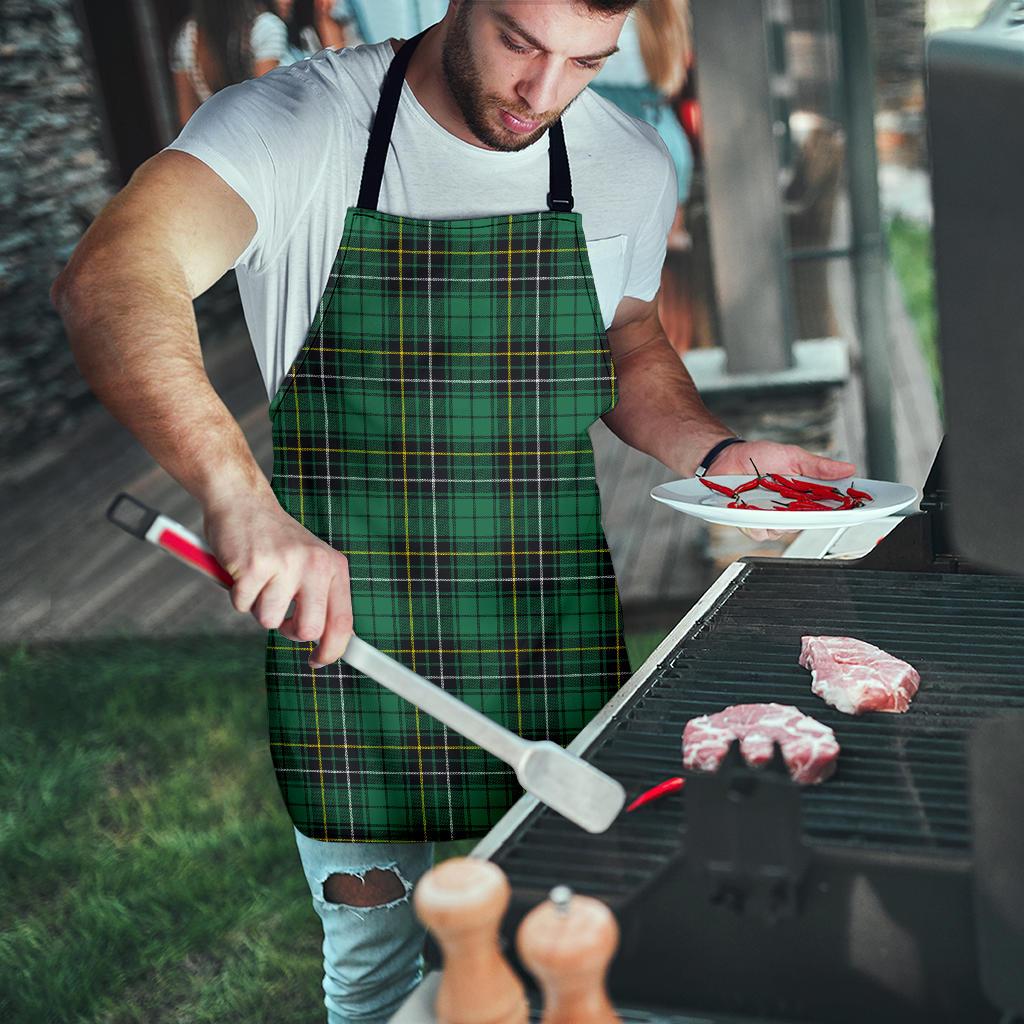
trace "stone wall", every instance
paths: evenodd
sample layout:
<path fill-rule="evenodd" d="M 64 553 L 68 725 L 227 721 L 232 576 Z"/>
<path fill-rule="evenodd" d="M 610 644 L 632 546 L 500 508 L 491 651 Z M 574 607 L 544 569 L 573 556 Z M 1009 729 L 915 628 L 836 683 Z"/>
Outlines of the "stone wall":
<path fill-rule="evenodd" d="M 59 319 L 49 304 L 48 288 L 90 221 L 113 192 L 109 166 L 104 154 L 98 113 L 80 31 L 72 17 L 70 0 L 0 0 L 0 299 L 0 461 L 18 456 L 46 437 L 71 428 L 91 401 L 87 386 L 76 371 Z"/>
<path fill-rule="evenodd" d="M 87 61 L 85 42 L 72 13 L 72 0 L 0 0 L 0 466 L 31 455 L 35 446 L 72 429 L 96 403 L 74 362 L 60 319 L 49 303 L 49 287 L 87 228 L 117 187 L 103 138 L 99 95 Z M 238 323 L 241 313 L 234 274 L 230 272 L 195 303 L 203 345 L 216 343 L 226 326 Z"/>

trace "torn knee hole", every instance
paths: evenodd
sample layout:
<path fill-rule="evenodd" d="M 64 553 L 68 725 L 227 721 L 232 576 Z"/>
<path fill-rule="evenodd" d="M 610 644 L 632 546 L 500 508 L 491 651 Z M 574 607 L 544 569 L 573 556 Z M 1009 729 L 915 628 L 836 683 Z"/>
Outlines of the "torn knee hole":
<path fill-rule="evenodd" d="M 363 876 L 337 873 L 331 875 L 325 880 L 323 888 L 324 898 L 327 902 L 357 907 L 371 907 L 385 905 L 406 896 L 406 887 L 395 871 L 375 868 L 368 870 Z"/>

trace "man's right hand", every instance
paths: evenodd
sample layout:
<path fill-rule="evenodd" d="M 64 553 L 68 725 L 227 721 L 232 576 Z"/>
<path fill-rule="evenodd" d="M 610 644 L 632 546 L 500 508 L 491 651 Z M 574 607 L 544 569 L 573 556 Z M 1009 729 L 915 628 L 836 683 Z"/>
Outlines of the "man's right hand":
<path fill-rule="evenodd" d="M 270 492 L 267 496 L 225 499 L 204 508 L 204 534 L 219 561 L 234 579 L 230 600 L 237 611 L 251 614 L 264 628 L 275 629 L 290 640 L 301 642 L 320 641 L 309 662 L 315 669 L 336 661 L 343 653 L 352 634 L 352 609 L 347 558 L 312 534 L 285 512 Z M 286 615 L 293 599 L 296 605 L 291 616 Z"/>
<path fill-rule="evenodd" d="M 206 538 L 220 562 L 235 580 L 231 591 L 233 606 L 294 641 L 320 641 L 310 662 L 319 666 L 339 659 L 353 630 L 347 559 L 307 531 L 280 507 L 243 433 L 207 377 L 192 302 L 233 266 L 254 236 L 258 220 L 245 201 L 205 163 L 190 154 L 167 149 L 148 160 L 97 217 L 54 284 L 51 297 L 63 320 L 76 361 L 94 393 L 113 415 L 129 429 L 159 464 L 203 505 Z"/>

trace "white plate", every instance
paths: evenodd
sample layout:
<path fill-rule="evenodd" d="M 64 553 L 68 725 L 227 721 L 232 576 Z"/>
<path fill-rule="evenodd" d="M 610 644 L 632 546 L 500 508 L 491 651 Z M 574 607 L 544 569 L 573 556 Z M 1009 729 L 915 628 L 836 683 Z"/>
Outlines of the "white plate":
<path fill-rule="evenodd" d="M 843 490 L 850 486 L 873 495 L 873 500 L 856 509 L 823 511 L 753 510 L 727 508 L 730 499 L 705 487 L 697 477 L 664 483 L 651 490 L 654 499 L 682 512 L 716 524 L 747 528 L 762 528 L 795 530 L 849 526 L 892 515 L 920 501 L 920 493 L 913 487 L 899 483 L 864 479 L 859 477 L 815 482 L 839 487 Z M 786 501 L 776 493 L 759 488 L 742 494 L 742 499 L 753 504 L 769 506 L 772 500 Z M 710 481 L 732 488 L 750 479 L 750 475 L 707 476 Z"/>

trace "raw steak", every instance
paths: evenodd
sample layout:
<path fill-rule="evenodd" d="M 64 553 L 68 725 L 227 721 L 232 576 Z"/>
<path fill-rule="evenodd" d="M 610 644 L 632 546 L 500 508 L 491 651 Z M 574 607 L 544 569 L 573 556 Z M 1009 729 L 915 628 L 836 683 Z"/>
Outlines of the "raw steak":
<path fill-rule="evenodd" d="M 791 777 L 796 783 L 809 784 L 822 782 L 834 772 L 840 748 L 832 730 L 791 706 L 768 703 L 734 705 L 714 714 L 694 718 L 686 724 L 683 734 L 683 763 L 685 768 L 712 771 L 716 770 L 734 738 L 739 739 L 741 752 L 749 765 L 758 766 L 771 760 L 774 741 L 778 741 Z"/>
<path fill-rule="evenodd" d="M 819 636 L 803 636 L 799 664 L 812 672 L 812 692 L 843 713 L 860 714 L 868 711 L 905 712 L 918 689 L 921 676 L 912 666 L 865 642 L 847 637 Z"/>

